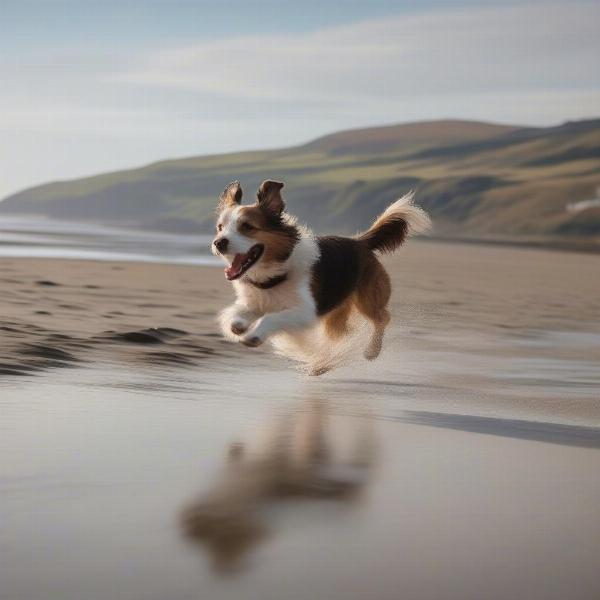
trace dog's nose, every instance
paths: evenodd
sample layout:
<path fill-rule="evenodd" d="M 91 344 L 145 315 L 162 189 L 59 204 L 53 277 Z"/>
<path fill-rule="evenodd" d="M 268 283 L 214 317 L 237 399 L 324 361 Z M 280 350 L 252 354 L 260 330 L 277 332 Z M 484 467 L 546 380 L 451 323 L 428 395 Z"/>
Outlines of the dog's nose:
<path fill-rule="evenodd" d="M 216 248 L 218 252 L 222 253 L 226 252 L 228 245 L 228 239 L 226 238 L 219 238 L 214 241 L 214 245 Z"/>

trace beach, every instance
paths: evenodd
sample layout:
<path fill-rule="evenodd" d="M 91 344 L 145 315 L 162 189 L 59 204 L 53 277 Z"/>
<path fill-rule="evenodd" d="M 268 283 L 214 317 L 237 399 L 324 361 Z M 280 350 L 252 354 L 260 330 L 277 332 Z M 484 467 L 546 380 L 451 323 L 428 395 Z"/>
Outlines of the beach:
<path fill-rule="evenodd" d="M 221 268 L 200 265 L 5 257 L 0 261 L 0 404 L 3 422 L 0 440 L 0 596 L 3 600 L 139 598 L 361 598 L 448 599 L 563 598 L 595 600 L 600 593 L 600 256 L 557 251 L 416 240 L 384 262 L 392 277 L 392 323 L 387 332 L 382 355 L 376 362 L 357 361 L 319 377 L 308 377 L 266 347 L 250 349 L 223 341 L 215 323 L 216 313 L 234 298 Z"/>

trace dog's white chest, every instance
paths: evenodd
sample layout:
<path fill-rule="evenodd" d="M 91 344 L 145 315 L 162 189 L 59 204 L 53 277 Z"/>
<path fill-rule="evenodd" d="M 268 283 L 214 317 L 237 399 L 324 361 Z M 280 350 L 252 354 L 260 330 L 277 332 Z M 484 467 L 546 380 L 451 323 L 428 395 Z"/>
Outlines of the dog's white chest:
<path fill-rule="evenodd" d="M 264 314 L 280 311 L 297 306 L 300 301 L 298 286 L 292 281 L 286 281 L 278 286 L 265 290 L 251 286 L 247 284 L 243 284 L 238 287 L 238 295 L 242 295 L 247 306 L 259 313 Z"/>

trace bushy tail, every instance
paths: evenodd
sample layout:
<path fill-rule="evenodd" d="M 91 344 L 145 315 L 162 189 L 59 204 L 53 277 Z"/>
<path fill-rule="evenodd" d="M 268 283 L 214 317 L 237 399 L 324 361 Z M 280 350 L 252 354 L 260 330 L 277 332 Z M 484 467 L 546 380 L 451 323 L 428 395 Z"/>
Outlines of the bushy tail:
<path fill-rule="evenodd" d="M 392 204 L 380 215 L 369 229 L 358 236 L 358 240 L 366 243 L 369 248 L 384 253 L 391 253 L 404 243 L 405 239 L 410 235 L 424 232 L 430 228 L 431 224 L 430 218 L 424 210 L 413 204 L 414 193 L 410 192 Z"/>

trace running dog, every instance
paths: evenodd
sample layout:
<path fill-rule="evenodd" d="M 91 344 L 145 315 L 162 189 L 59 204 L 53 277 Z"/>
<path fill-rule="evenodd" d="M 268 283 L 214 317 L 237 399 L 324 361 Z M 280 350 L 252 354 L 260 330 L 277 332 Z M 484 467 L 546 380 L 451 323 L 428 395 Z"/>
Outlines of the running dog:
<path fill-rule="evenodd" d="M 326 361 L 319 357 L 312 334 L 317 325 L 329 345 L 349 333 L 348 319 L 356 311 L 370 322 L 372 330 L 368 344 L 364 351 L 364 357 L 372 361 L 380 354 L 384 332 L 391 318 L 387 308 L 391 293 L 390 279 L 375 253 L 391 253 L 403 244 L 409 235 L 423 232 L 430 227 L 430 219 L 424 211 L 413 203 L 413 194 L 409 193 L 389 206 L 367 231 L 355 237 L 315 236 L 284 211 L 285 205 L 281 193 L 284 183 L 267 180 L 260 185 L 255 204 L 242 206 L 242 190 L 238 181 L 229 184 L 220 196 L 215 238 L 211 250 L 226 262 L 225 277 L 233 283 L 237 297 L 236 302 L 221 312 L 219 319 L 224 335 L 249 347 L 258 347 L 268 339 L 284 354 L 293 355 L 291 348 L 303 350 L 312 375 L 327 371 Z"/>

